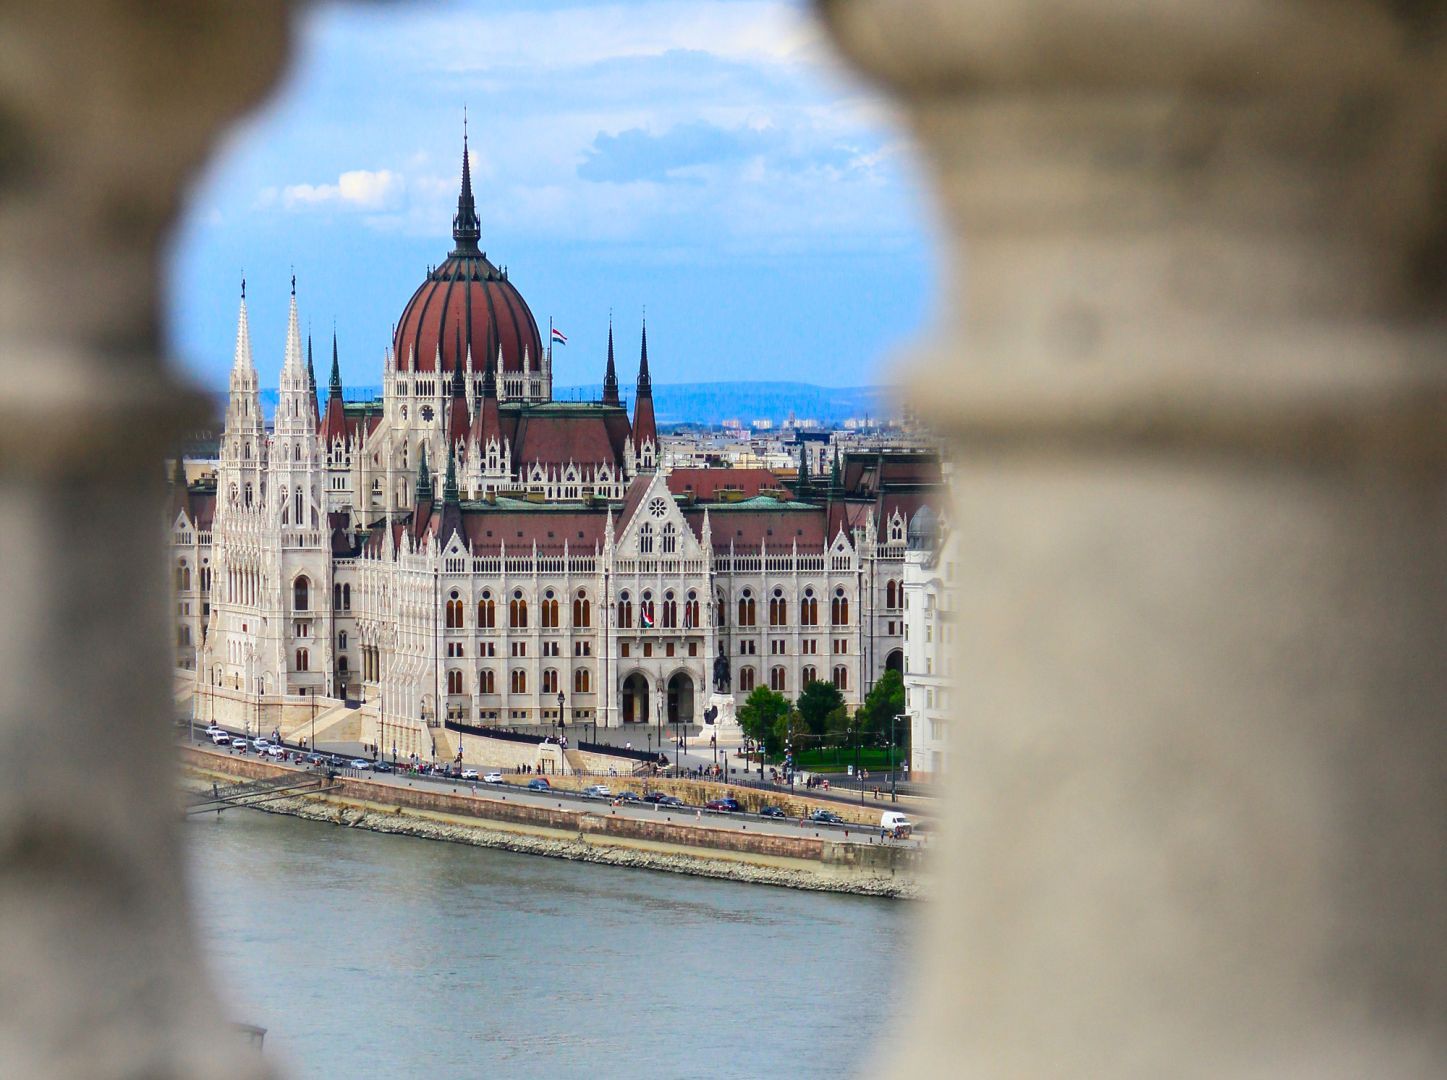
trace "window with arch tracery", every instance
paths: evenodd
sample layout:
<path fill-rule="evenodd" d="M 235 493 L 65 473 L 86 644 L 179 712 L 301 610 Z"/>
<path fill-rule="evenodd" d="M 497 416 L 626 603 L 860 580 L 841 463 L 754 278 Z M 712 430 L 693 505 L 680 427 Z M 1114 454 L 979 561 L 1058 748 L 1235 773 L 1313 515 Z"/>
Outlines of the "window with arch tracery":
<path fill-rule="evenodd" d="M 459 695 L 463 693 L 463 675 L 461 671 L 456 669 L 450 669 L 447 673 L 447 693 L 450 695 Z"/>
<path fill-rule="evenodd" d="M 541 692 L 544 694 L 556 694 L 558 691 L 558 672 L 554 669 L 549 668 L 544 670 L 541 677 Z"/>
<path fill-rule="evenodd" d="M 672 522 L 664 523 L 661 533 L 661 546 L 663 554 L 675 554 L 677 549 L 677 531 L 675 526 Z"/>
<path fill-rule="evenodd" d="M 458 629 L 464 626 L 463 612 L 463 604 L 459 597 L 459 593 L 455 590 L 450 593 L 445 606 L 445 627 L 449 629 Z"/>
<path fill-rule="evenodd" d="M 585 694 L 591 692 L 591 678 L 590 669 L 583 667 L 575 669 L 573 679 L 573 690 L 575 694 Z"/>
<path fill-rule="evenodd" d="M 479 672 L 479 694 L 491 694 L 495 693 L 495 677 L 494 672 L 490 669 L 484 669 Z"/>
<path fill-rule="evenodd" d="M 654 601 L 651 592 L 646 591 L 642 596 L 639 603 L 639 623 L 641 628 L 652 628 L 656 626 Z"/>
<path fill-rule="evenodd" d="M 787 690 L 786 669 L 781 666 L 774 666 L 770 672 L 770 689 L 776 692 L 783 693 Z"/>
<path fill-rule="evenodd" d="M 579 590 L 573 601 L 573 627 L 578 628 L 587 628 L 591 626 L 591 605 L 585 591 Z"/>
<path fill-rule="evenodd" d="M 631 628 L 633 624 L 633 606 L 629 595 L 626 591 L 621 594 L 617 605 L 618 611 L 618 624 L 620 628 Z"/>
<path fill-rule="evenodd" d="M 309 599 L 310 585 L 309 578 L 305 575 L 301 575 L 295 580 L 293 590 L 294 611 L 309 611 Z"/>
<path fill-rule="evenodd" d="M 818 601 L 812 588 L 806 588 L 804 596 L 800 601 L 799 610 L 799 620 L 801 626 L 818 626 Z"/>
<path fill-rule="evenodd" d="M 340 631 L 338 637 L 338 646 L 339 650 L 343 650 L 347 648 L 348 642 L 348 635 L 346 631 Z M 342 657 L 341 659 L 344 664 L 346 658 Z"/>
<path fill-rule="evenodd" d="M 701 626 L 699 601 L 696 592 L 691 590 L 687 595 L 684 614 L 684 628 L 696 628 Z"/>
<path fill-rule="evenodd" d="M 663 606 L 662 623 L 663 628 L 677 628 L 677 603 L 671 591 L 665 594 Z"/>
<path fill-rule="evenodd" d="M 189 591 L 191 586 L 191 572 L 186 560 L 182 559 L 179 563 L 176 570 L 176 588 L 180 591 Z"/>
<path fill-rule="evenodd" d="M 844 589 L 841 587 L 836 589 L 834 598 L 831 602 L 831 624 L 837 626 L 849 625 L 849 602 L 848 597 Z"/>
<path fill-rule="evenodd" d="M 769 625 L 775 627 L 787 625 L 787 601 L 784 597 L 781 588 L 775 588 L 769 602 Z"/>
<path fill-rule="evenodd" d="M 639 552 L 642 554 L 652 554 L 654 549 L 654 537 L 653 528 L 650 523 L 644 523 L 641 527 L 639 533 Z"/>
<path fill-rule="evenodd" d="M 848 668 L 843 665 L 836 665 L 833 670 L 833 682 L 835 687 L 841 691 L 848 689 Z"/>
<path fill-rule="evenodd" d="M 806 665 L 801 672 L 801 685 L 806 687 L 811 683 L 817 680 L 817 671 L 815 667 L 811 665 Z"/>
<path fill-rule="evenodd" d="M 525 694 L 527 691 L 527 677 L 525 669 L 515 669 L 511 672 L 510 679 L 510 692 L 514 694 Z"/>
<path fill-rule="evenodd" d="M 495 602 L 489 592 L 484 592 L 478 603 L 477 625 L 481 629 L 493 629 L 496 625 L 496 619 Z"/>
<path fill-rule="evenodd" d="M 902 606 L 902 588 L 894 579 L 887 580 L 885 594 L 885 607 L 889 609 L 895 609 Z"/>
<path fill-rule="evenodd" d="M 746 665 L 739 668 L 739 687 L 741 692 L 748 692 L 754 689 L 756 676 L 755 669 L 751 666 Z"/>
<path fill-rule="evenodd" d="M 509 603 L 509 626 L 515 629 L 528 628 L 528 607 L 527 602 L 520 590 L 514 592 L 513 597 Z"/>
<path fill-rule="evenodd" d="M 298 672 L 305 672 L 309 670 L 309 654 L 308 650 L 304 648 L 296 649 L 295 656 L 295 670 Z"/>
<path fill-rule="evenodd" d="M 543 629 L 560 627 L 559 614 L 559 603 L 552 590 L 548 590 L 545 594 L 544 598 L 540 605 L 540 624 Z"/>
<path fill-rule="evenodd" d="M 293 520 L 298 527 L 302 526 L 304 522 L 302 504 L 303 494 L 302 490 L 299 486 L 294 492 L 293 497 Z"/>
<path fill-rule="evenodd" d="M 738 626 L 743 627 L 751 627 L 756 625 L 756 603 L 749 589 L 744 589 L 738 602 Z"/>

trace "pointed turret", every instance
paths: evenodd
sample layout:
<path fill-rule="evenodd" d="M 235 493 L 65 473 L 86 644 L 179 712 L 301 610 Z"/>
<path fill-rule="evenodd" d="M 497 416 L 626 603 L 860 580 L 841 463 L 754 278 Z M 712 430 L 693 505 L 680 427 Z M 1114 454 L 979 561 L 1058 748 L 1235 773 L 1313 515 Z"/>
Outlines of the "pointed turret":
<path fill-rule="evenodd" d="M 796 494 L 802 497 L 808 494 L 812 488 L 808 460 L 807 444 L 801 441 L 796 486 Z"/>
<path fill-rule="evenodd" d="M 243 276 L 241 284 L 241 293 L 231 381 L 232 389 L 237 389 L 238 376 L 244 380 L 249 378 L 251 384 L 255 383 L 257 373 L 253 358 L 249 332 L 249 321 L 246 300 L 246 283 Z"/>
<path fill-rule="evenodd" d="M 332 364 L 329 383 L 329 396 L 342 397 L 342 385 L 339 367 L 339 357 L 337 336 L 334 328 L 333 339 L 333 351 Z"/>
<path fill-rule="evenodd" d="M 638 469 L 643 470 L 652 469 L 656 463 L 657 447 L 657 434 L 652 397 L 651 378 L 648 365 L 646 326 L 645 321 L 642 332 L 640 363 L 635 402 L 632 430 Z"/>
<path fill-rule="evenodd" d="M 320 408 L 313 362 L 312 340 L 310 332 L 307 337 L 307 374 L 309 391 L 312 404 L 314 421 L 320 425 Z"/>
<path fill-rule="evenodd" d="M 463 351 L 458 330 L 458 343 L 454 354 L 456 358 L 450 386 L 450 401 L 448 407 L 447 444 L 450 462 L 459 443 L 465 443 L 469 430 L 469 420 L 466 396 L 466 384 L 463 371 Z"/>
<path fill-rule="evenodd" d="M 328 400 L 321 430 L 324 445 L 330 447 L 335 440 L 346 438 L 345 410 L 339 364 L 339 354 L 337 336 L 334 329 L 333 338 L 333 351 Z"/>
<path fill-rule="evenodd" d="M 603 391 L 602 400 L 604 404 L 616 406 L 620 404 L 619 387 L 615 366 L 612 318 L 610 314 L 608 333 L 607 360 L 605 375 L 603 382 Z"/>
<path fill-rule="evenodd" d="M 834 454 L 831 475 L 831 488 L 837 492 L 840 488 L 842 484 L 842 476 L 840 454 L 837 445 Z"/>
<path fill-rule="evenodd" d="M 466 121 L 464 117 L 464 141 L 461 184 L 457 211 L 453 219 L 453 234 L 456 247 L 451 254 L 455 256 L 480 253 L 480 220 L 476 212 L 471 182 Z"/>
<path fill-rule="evenodd" d="M 501 443 L 501 427 L 497 393 L 496 371 L 492 357 L 488 356 L 485 363 L 482 385 L 482 394 L 474 414 L 470 435 L 471 441 L 477 446 L 479 454 L 486 460 L 488 441 L 495 440 Z"/>
<path fill-rule="evenodd" d="M 445 476 L 443 491 L 443 501 L 445 505 L 457 505 L 460 499 L 455 467 L 455 454 L 447 453 L 447 468 Z"/>

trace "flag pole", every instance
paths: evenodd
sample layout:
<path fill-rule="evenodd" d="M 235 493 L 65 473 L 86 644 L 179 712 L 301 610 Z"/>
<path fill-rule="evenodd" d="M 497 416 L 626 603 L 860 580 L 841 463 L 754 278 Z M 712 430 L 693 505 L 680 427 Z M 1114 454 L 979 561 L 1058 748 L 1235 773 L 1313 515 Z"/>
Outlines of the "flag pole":
<path fill-rule="evenodd" d="M 548 352 L 547 356 L 549 368 L 551 371 L 553 356 L 552 358 L 553 344 L 553 318 L 550 314 L 549 321 Z"/>

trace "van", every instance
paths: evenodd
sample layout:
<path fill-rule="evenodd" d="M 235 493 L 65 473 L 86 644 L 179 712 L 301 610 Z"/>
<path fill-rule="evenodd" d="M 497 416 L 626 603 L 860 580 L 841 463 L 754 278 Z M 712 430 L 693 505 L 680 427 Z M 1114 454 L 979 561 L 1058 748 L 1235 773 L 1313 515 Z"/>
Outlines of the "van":
<path fill-rule="evenodd" d="M 909 836 L 913 827 L 908 817 L 904 813 L 893 811 L 884 811 L 881 820 L 881 827 L 896 838 L 903 838 Z"/>

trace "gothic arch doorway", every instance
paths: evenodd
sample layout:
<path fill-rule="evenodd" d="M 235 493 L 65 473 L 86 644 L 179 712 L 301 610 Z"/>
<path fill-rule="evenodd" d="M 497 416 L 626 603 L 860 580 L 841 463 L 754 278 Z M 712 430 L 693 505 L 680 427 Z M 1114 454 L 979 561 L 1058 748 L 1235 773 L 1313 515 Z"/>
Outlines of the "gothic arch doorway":
<path fill-rule="evenodd" d="M 624 680 L 622 691 L 622 714 L 624 723 L 647 724 L 649 717 L 649 688 L 647 678 L 640 672 L 634 672 Z"/>
<path fill-rule="evenodd" d="M 667 685 L 667 723 L 692 724 L 695 718 L 694 697 L 694 683 L 692 678 L 686 671 L 679 671 L 672 676 Z"/>
<path fill-rule="evenodd" d="M 885 666 L 887 671 L 894 671 L 903 675 L 904 662 L 902 650 L 897 649 L 890 652 L 886 659 Z"/>

